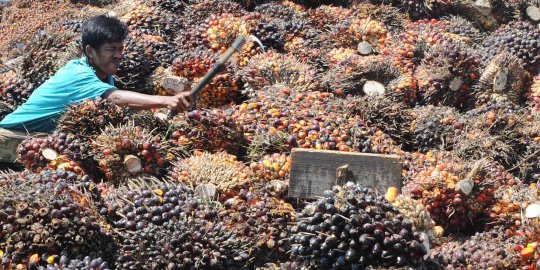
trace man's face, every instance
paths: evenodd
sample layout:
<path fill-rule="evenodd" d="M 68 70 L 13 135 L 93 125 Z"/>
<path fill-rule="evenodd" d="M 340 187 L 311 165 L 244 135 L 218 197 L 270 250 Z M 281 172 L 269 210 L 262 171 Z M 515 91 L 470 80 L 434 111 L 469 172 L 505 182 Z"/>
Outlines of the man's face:
<path fill-rule="evenodd" d="M 108 75 L 113 75 L 117 73 L 119 67 L 123 57 L 123 51 L 124 49 L 123 42 L 107 42 L 102 45 L 98 51 L 91 49 L 92 53 L 89 55 L 93 64 L 102 72 L 106 73 Z"/>

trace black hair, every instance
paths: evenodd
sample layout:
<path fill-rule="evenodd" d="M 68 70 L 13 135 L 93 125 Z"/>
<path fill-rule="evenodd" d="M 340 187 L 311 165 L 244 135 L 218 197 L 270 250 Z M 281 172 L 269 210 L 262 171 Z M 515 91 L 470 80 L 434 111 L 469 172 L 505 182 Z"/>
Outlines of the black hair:
<path fill-rule="evenodd" d="M 84 53 L 86 54 L 85 49 L 87 44 L 88 45 L 97 51 L 104 43 L 111 42 L 120 42 L 125 40 L 127 36 L 128 32 L 127 26 L 115 17 L 107 15 L 99 15 L 91 18 L 83 24 L 82 31 L 82 48 Z"/>

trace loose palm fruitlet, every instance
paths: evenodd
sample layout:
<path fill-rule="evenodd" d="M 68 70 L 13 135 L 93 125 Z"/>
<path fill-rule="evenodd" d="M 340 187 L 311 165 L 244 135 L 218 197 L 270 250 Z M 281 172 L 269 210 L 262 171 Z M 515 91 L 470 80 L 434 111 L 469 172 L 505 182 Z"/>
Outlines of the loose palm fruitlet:
<path fill-rule="evenodd" d="M 199 186 L 210 184 L 215 186 L 217 199 L 224 200 L 233 196 L 237 195 L 240 190 L 247 187 L 251 184 L 250 173 L 245 165 L 237 160 L 236 156 L 225 153 L 216 153 L 214 154 L 202 152 L 197 152 L 194 156 L 181 160 L 174 164 L 173 168 L 170 174 L 173 181 L 180 183 L 195 189 Z"/>
<path fill-rule="evenodd" d="M 459 108 L 464 107 L 469 99 L 472 87 L 479 77 L 478 67 L 480 60 L 470 55 L 464 47 L 455 41 L 451 43 L 446 43 L 441 46 L 434 47 L 427 52 L 421 64 L 415 71 L 415 77 L 417 80 L 420 98 L 422 104 L 429 104 L 451 106 Z"/>
<path fill-rule="evenodd" d="M 477 221 L 484 215 L 486 208 L 490 207 L 493 203 L 495 190 L 501 185 L 519 183 L 516 179 L 496 163 L 483 159 L 477 161 L 473 164 L 465 163 L 448 152 L 430 152 L 426 154 L 413 153 L 407 156 L 404 173 L 407 180 L 403 190 L 404 195 L 408 195 L 415 199 L 419 199 L 426 207 L 435 223 L 452 232 L 475 231 L 482 224 Z"/>
<path fill-rule="evenodd" d="M 26 80 L 22 78 L 13 77 L 4 81 L 0 81 L 0 93 L 1 95 L 0 100 L 5 102 L 12 106 L 16 107 L 19 106 L 26 101 L 31 94 L 35 88 L 33 84 Z"/>
<path fill-rule="evenodd" d="M 272 86 L 282 84 L 300 91 L 306 91 L 314 88 L 315 84 L 314 79 L 314 73 L 308 65 L 300 61 L 293 56 L 280 54 L 274 51 L 268 51 L 268 52 L 260 54 L 252 58 L 247 66 L 240 71 L 242 78 L 245 82 L 246 86 L 244 93 L 249 96 L 252 96 L 265 86 Z"/>
<path fill-rule="evenodd" d="M 167 141 L 163 140 L 161 136 L 152 134 L 149 130 L 135 125 L 131 122 L 117 127 L 108 127 L 104 129 L 102 133 L 93 140 L 91 145 L 94 158 L 98 163 L 99 167 L 107 180 L 117 184 L 122 183 L 125 179 L 144 174 L 156 176 L 163 176 L 169 164 L 169 160 L 173 155 L 175 149 L 170 147 Z"/>
<path fill-rule="evenodd" d="M 523 68 L 523 62 L 514 55 L 506 53 L 501 53 L 493 58 L 483 70 L 477 85 L 475 85 L 475 93 L 477 101 L 477 104 L 482 104 L 492 100 L 499 101 L 507 100 L 514 103 L 519 104 L 523 97 L 524 92 L 527 90 L 532 80 L 529 72 Z"/>
<path fill-rule="evenodd" d="M 487 65 L 491 59 L 501 52 L 505 52 L 513 55 L 522 60 L 525 67 L 528 71 L 533 71 L 540 65 L 540 45 L 538 40 L 540 40 L 540 30 L 538 29 L 531 23 L 522 21 L 513 21 L 499 28 L 483 41 L 482 56 L 483 65 Z"/>
<path fill-rule="evenodd" d="M 473 265 L 478 269 L 516 269 L 521 264 L 519 254 L 512 249 L 513 246 L 522 242 L 522 238 L 515 236 L 509 236 L 503 227 L 498 227 L 486 232 L 477 233 L 469 239 L 463 242 L 455 242 L 446 243 L 432 251 L 432 256 L 434 260 L 443 265 L 445 269 L 465 269 Z"/>
<path fill-rule="evenodd" d="M 382 196 L 376 194 L 374 190 L 350 182 L 341 187 L 337 186 L 324 193 L 323 197 L 305 207 L 297 216 L 298 223 L 292 228 L 291 242 L 293 246 L 291 250 L 291 258 L 308 267 L 327 269 L 353 269 L 364 268 L 370 265 L 387 267 L 412 265 L 417 266 L 422 265 L 423 257 L 427 252 L 418 233 L 413 230 L 413 222 L 403 217 L 395 207 Z"/>
<path fill-rule="evenodd" d="M 191 190 L 181 185 L 169 183 L 152 178 L 144 177 L 146 178 L 132 179 L 125 183 L 122 187 L 106 193 L 104 197 L 104 207 L 100 209 L 100 213 L 109 218 L 115 228 L 131 231 L 140 231 L 152 224 L 159 226 L 169 221 L 180 217 L 185 211 L 185 205 L 187 201 L 191 200 L 193 193 Z"/>
<path fill-rule="evenodd" d="M 115 105 L 105 99 L 98 98 L 94 100 L 88 100 L 71 106 L 60 118 L 57 125 L 57 130 L 60 131 L 72 133 L 85 138 L 91 138 L 96 136 L 108 125 L 117 125 L 124 122 L 125 118 L 127 115 L 127 109 Z"/>
<path fill-rule="evenodd" d="M 31 268 L 36 266 L 36 260 L 43 254 L 53 255 L 63 253 L 69 256 L 83 256 L 93 254 L 109 259 L 115 246 L 111 235 L 103 225 L 102 221 L 96 213 L 91 204 L 83 195 L 70 188 L 64 181 L 46 185 L 37 183 L 22 182 L 15 184 L 10 187 L 3 187 L 0 196 L 0 204 L 3 210 L 0 214 L 0 225 L 3 229 L 0 235 L 0 251 L 5 252 L 1 264 L 11 264 L 15 265 L 20 264 L 27 265 Z"/>
<path fill-rule="evenodd" d="M 173 120 L 171 139 L 172 143 L 190 150 L 199 150 L 211 152 L 217 152 L 224 151 L 235 155 L 240 153 L 241 149 L 245 142 L 242 130 L 231 117 L 228 112 L 220 109 L 206 110 L 195 110 L 176 115 Z"/>

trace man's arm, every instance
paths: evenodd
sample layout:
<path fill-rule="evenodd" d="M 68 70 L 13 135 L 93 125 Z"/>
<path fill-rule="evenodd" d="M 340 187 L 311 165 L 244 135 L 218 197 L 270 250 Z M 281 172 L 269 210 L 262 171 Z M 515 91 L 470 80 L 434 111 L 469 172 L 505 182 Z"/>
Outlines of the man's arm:
<path fill-rule="evenodd" d="M 188 110 L 192 101 L 192 97 L 189 92 L 183 92 L 173 96 L 162 96 L 148 95 L 126 90 L 111 90 L 104 93 L 103 97 L 112 102 L 120 106 L 126 106 L 135 109 L 143 109 L 141 110 L 157 108 L 167 108 L 179 111 L 183 111 Z"/>

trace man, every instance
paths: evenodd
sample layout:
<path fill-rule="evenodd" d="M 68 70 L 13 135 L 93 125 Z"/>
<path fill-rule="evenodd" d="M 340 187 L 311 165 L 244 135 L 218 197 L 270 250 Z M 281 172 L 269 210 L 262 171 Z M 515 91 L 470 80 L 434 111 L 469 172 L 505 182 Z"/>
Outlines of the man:
<path fill-rule="evenodd" d="M 83 25 L 82 34 L 82 47 L 84 55 L 81 59 L 71 61 L 54 75 L 35 90 L 26 102 L 4 118 L 0 123 L 0 128 L 22 131 L 51 133 L 55 128 L 57 121 L 62 113 L 71 105 L 87 99 L 102 97 L 120 106 L 126 106 L 136 109 L 169 108 L 178 111 L 183 111 L 189 109 L 192 98 L 187 91 L 173 96 L 155 96 L 117 89 L 114 85 L 112 75 L 116 74 L 122 60 L 123 48 L 123 42 L 127 36 L 128 32 L 126 25 L 121 22 L 116 18 L 105 15 L 101 15 L 92 18 Z"/>

